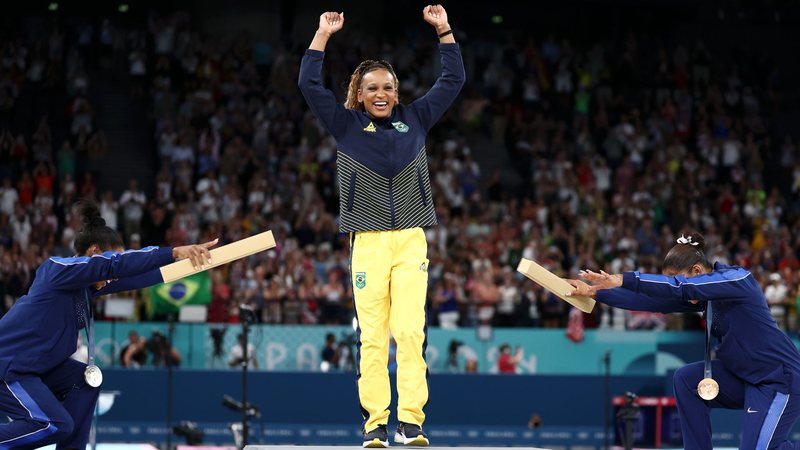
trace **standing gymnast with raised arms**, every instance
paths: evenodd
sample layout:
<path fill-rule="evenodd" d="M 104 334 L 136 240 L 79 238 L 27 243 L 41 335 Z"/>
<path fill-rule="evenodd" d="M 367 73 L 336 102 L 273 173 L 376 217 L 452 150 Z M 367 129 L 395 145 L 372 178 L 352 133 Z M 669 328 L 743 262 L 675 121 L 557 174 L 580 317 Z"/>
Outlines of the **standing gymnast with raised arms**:
<path fill-rule="evenodd" d="M 442 71 L 432 88 L 423 96 L 407 105 L 400 103 L 397 77 L 391 65 L 383 60 L 364 60 L 352 74 L 345 104 L 340 104 L 333 93 L 323 86 L 321 76 L 325 48 L 329 38 L 344 27 L 344 13 L 324 12 L 311 44 L 302 59 L 298 84 L 312 111 L 337 142 L 337 171 L 340 188 L 340 231 L 350 233 L 351 273 L 358 326 L 358 395 L 363 418 L 364 447 L 385 447 L 389 445 L 387 428 L 391 395 L 388 370 L 389 332 L 397 342 L 398 428 L 394 436 L 395 442 L 407 445 L 428 445 L 428 438 L 421 428 L 425 417 L 423 410 L 428 400 L 426 350 L 427 332 L 425 309 L 427 286 L 427 243 L 423 228 L 437 223 L 431 192 L 425 144 L 426 135 L 456 98 L 466 79 L 459 46 L 455 42 L 445 9 L 440 5 L 428 5 L 423 10 L 423 19 L 435 28 L 439 41 Z"/>

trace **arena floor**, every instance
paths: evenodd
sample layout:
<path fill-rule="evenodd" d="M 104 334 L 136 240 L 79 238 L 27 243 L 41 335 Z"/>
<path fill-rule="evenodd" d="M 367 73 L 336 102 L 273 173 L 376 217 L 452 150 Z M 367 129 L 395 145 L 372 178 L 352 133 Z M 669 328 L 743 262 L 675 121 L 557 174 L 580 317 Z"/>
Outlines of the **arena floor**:
<path fill-rule="evenodd" d="M 343 446 L 308 445 L 302 446 L 296 445 L 247 445 L 244 450 L 341 450 Z M 437 447 L 440 448 L 456 448 L 460 450 L 508 450 L 509 447 Z M 523 447 L 532 450 L 546 450 L 546 449 L 530 447 Z M 397 447 L 402 447 L 402 445 L 395 445 L 388 448 Z M 416 448 L 426 448 L 424 447 L 413 447 Z M 434 446 L 430 448 L 437 448 Z"/>
<path fill-rule="evenodd" d="M 269 445 L 247 445 L 244 450 L 341 450 L 351 446 L 302 446 L 280 445 L 271 446 Z M 87 450 L 158 450 L 157 448 L 149 444 L 126 444 L 112 443 L 106 444 L 98 443 L 96 449 L 92 449 L 91 446 L 87 446 Z M 178 445 L 176 450 L 235 450 L 235 447 L 217 446 L 197 446 L 193 447 L 182 445 Z M 462 450 L 507 450 L 513 447 L 441 447 L 433 446 L 429 448 L 445 449 L 450 448 Z M 55 445 L 44 447 L 41 450 L 55 450 Z M 539 448 L 523 447 L 529 450 L 549 450 Z M 730 448 L 719 448 L 715 450 L 737 450 L 732 447 Z M 610 450 L 622 450 L 622 447 L 613 446 Z M 678 449 L 664 448 L 663 450 L 682 450 Z M 401 446 L 396 445 L 392 447 L 400 448 Z M 646 450 L 642 449 L 634 448 L 633 450 Z M 352 446 L 355 449 L 361 446 Z"/>

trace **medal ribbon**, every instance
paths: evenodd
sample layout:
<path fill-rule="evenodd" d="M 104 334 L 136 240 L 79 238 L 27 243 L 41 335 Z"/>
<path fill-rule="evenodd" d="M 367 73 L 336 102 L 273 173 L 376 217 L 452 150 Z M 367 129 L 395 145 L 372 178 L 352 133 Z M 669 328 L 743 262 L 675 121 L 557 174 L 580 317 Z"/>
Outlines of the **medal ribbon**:
<path fill-rule="evenodd" d="M 712 313 L 712 304 L 711 300 L 706 302 L 707 307 L 706 312 L 706 335 L 704 365 L 704 378 L 712 378 L 711 359 L 711 338 L 712 320 L 713 322 Z"/>
<path fill-rule="evenodd" d="M 94 335 L 93 324 L 93 317 L 88 287 L 85 291 L 86 304 L 87 312 L 85 329 L 87 338 L 88 361 L 88 365 L 90 366 L 94 365 L 95 355 Z"/>

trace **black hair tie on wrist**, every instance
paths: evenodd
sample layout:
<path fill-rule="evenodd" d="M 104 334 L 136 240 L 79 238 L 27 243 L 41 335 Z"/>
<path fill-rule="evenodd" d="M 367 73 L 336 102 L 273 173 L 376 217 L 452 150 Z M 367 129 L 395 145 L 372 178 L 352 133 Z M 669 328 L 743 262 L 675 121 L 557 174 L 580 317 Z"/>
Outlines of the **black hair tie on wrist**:
<path fill-rule="evenodd" d="M 440 38 L 442 38 L 453 33 L 453 31 L 452 30 L 448 30 L 440 34 L 438 34 L 439 39 Z"/>

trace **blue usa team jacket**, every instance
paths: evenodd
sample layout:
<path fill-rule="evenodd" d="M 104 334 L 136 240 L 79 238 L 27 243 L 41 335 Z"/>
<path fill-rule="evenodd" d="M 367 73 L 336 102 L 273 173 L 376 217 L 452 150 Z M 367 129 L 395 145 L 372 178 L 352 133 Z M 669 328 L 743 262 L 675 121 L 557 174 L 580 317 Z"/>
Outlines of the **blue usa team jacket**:
<path fill-rule="evenodd" d="M 752 274 L 744 268 L 716 263 L 711 273 L 691 277 L 648 274 L 637 272 L 623 272 L 623 287 L 598 291 L 596 301 L 629 310 L 661 312 L 665 313 L 701 311 L 705 310 L 705 302 L 713 302 L 712 317 L 712 333 L 718 340 L 716 356 L 725 368 L 751 384 L 774 384 L 777 390 L 785 393 L 800 392 L 800 353 L 790 338 L 779 328 L 770 311 L 760 286 Z M 699 304 L 691 304 L 690 300 L 699 300 Z"/>
<path fill-rule="evenodd" d="M 298 84 L 310 108 L 325 128 L 337 141 L 337 172 L 340 194 L 340 232 L 394 230 L 433 225 L 437 223 L 432 196 L 425 147 L 425 136 L 458 95 L 465 81 L 465 74 L 459 46 L 455 43 L 445 44 L 439 43 L 442 71 L 434 85 L 425 95 L 408 105 L 396 104 L 389 119 L 380 120 L 372 119 L 364 112 L 348 109 L 338 102 L 332 92 L 322 85 L 321 74 L 324 52 L 307 49 L 301 63 Z"/>
<path fill-rule="evenodd" d="M 37 376 L 47 372 L 71 356 L 76 350 L 79 330 L 85 326 L 87 302 L 90 297 L 139 288 L 163 282 L 159 268 L 174 261 L 171 247 L 148 247 L 140 250 L 132 250 L 121 253 L 107 252 L 89 257 L 52 257 L 44 261 L 37 270 L 34 281 L 28 293 L 17 301 L 0 321 L 0 380 L 13 380 L 30 376 Z M 96 290 L 93 286 L 96 282 L 113 280 L 100 290 Z"/>

